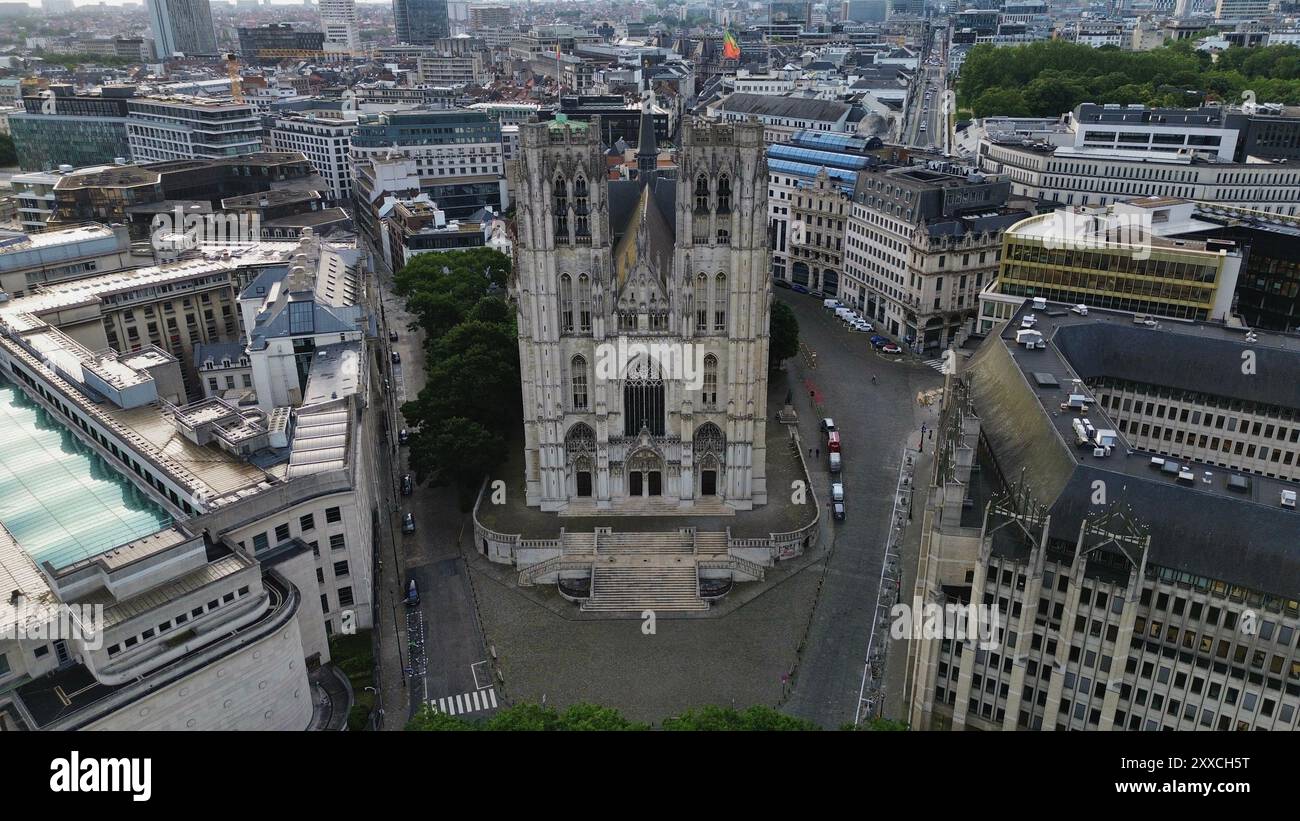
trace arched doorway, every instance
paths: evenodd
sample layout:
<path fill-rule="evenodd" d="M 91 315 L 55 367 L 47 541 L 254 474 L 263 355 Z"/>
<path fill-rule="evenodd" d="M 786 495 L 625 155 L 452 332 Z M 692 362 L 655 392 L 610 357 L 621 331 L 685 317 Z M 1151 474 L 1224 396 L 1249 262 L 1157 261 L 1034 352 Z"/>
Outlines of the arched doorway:
<path fill-rule="evenodd" d="M 643 449 L 633 454 L 627 461 L 628 497 L 653 496 L 661 496 L 663 492 L 663 459 L 658 453 L 648 449 Z"/>
<path fill-rule="evenodd" d="M 807 264 L 800 262 L 795 262 L 792 267 L 792 282 L 802 285 L 808 286 L 809 282 L 809 270 Z"/>
<path fill-rule="evenodd" d="M 711 422 L 706 422 L 696 430 L 693 440 L 693 452 L 696 465 L 697 481 L 696 485 L 698 497 L 719 495 L 718 490 L 721 484 L 721 475 L 724 463 L 725 451 L 725 440 L 718 426 Z"/>
<path fill-rule="evenodd" d="M 565 439 L 565 450 L 568 473 L 571 478 L 570 493 L 578 497 L 591 497 L 593 493 L 593 470 L 596 447 L 594 430 L 584 423 L 576 423 L 567 433 Z"/>

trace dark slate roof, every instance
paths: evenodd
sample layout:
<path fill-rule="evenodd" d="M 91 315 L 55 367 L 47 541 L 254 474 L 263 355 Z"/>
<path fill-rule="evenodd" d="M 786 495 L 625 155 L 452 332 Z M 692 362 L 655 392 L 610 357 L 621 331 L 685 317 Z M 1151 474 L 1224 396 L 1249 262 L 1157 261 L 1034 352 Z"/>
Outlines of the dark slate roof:
<path fill-rule="evenodd" d="M 1132 314 L 1094 310 L 1082 318 L 1055 304 L 1048 313 L 1032 311 L 1027 302 L 999 333 L 984 339 L 964 373 L 985 436 L 1002 475 L 1013 482 L 1022 476 L 1052 515 L 1050 536 L 1074 544 L 1084 515 L 1105 512 L 1091 504 L 1094 481 L 1104 481 L 1109 501 L 1120 501 L 1131 507 L 1138 521 L 1150 527 L 1149 563 L 1293 598 L 1300 598 L 1300 513 L 1280 507 L 1280 489 L 1300 489 L 1300 484 L 1184 460 L 1196 475 L 1195 484 L 1186 485 L 1150 467 L 1151 454 L 1133 450 L 1122 433 L 1110 457 L 1074 448 L 1070 424 L 1076 415 L 1058 410 L 1074 379 L 1108 376 L 1141 383 L 1290 403 L 1286 406 L 1299 408 L 1300 339 L 1264 333 L 1253 347 L 1263 368 L 1274 369 L 1269 388 L 1240 380 L 1242 340 L 1231 342 L 1234 331 L 1208 323 L 1165 323 L 1158 330 L 1132 325 Z M 1032 351 L 1014 344 L 1022 315 L 1034 312 L 1048 347 Z M 1087 417 L 1097 429 L 1117 429 L 1100 406 L 1093 406 Z M 1227 490 L 1228 478 L 1246 476 L 1251 484 L 1247 492 Z M 1038 388 L 1033 373 L 1052 373 L 1060 384 Z M 1211 483 L 1201 481 L 1206 470 L 1212 473 Z"/>
<path fill-rule="evenodd" d="M 849 109 L 848 105 L 836 101 L 744 93 L 735 93 L 725 98 L 720 105 L 723 110 L 736 113 L 785 117 L 816 121 L 833 122 L 839 120 Z"/>

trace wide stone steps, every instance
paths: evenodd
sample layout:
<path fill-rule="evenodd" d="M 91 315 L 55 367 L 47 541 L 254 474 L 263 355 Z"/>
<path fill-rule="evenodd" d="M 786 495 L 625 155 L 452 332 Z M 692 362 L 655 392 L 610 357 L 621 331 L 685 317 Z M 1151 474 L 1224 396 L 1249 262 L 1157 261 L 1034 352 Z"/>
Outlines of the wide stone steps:
<path fill-rule="evenodd" d="M 694 561 L 682 560 L 679 564 L 645 559 L 621 559 L 597 562 L 594 566 L 590 598 L 582 604 L 582 610 L 600 612 L 639 612 L 647 610 L 663 612 L 704 611 L 710 605 L 699 597 L 696 567 Z"/>
<path fill-rule="evenodd" d="M 594 554 L 596 541 L 594 532 L 589 531 L 581 532 L 571 532 L 565 531 L 563 538 L 563 551 L 565 556 L 578 556 Z"/>
<path fill-rule="evenodd" d="M 687 533 L 673 532 L 669 533 L 602 533 L 597 537 L 596 552 L 600 555 L 628 555 L 641 554 L 664 555 L 691 555 L 694 551 L 691 536 Z"/>
<path fill-rule="evenodd" d="M 697 532 L 695 542 L 698 554 L 705 555 L 728 554 L 728 538 L 726 532 Z"/>
<path fill-rule="evenodd" d="M 589 498 L 571 499 L 563 511 L 558 512 L 560 517 L 609 517 L 632 516 L 640 517 L 701 516 L 734 516 L 736 511 L 715 496 L 695 500 L 684 505 L 675 500 L 669 500 L 662 497 L 640 497 L 622 500 L 612 507 L 598 507 L 595 500 Z"/>

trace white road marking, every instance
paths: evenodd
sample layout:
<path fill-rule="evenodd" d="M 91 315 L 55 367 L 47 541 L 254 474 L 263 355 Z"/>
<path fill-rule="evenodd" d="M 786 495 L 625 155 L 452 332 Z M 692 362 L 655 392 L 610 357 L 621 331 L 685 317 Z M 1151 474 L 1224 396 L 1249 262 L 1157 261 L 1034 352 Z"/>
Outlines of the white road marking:
<path fill-rule="evenodd" d="M 460 715 L 498 708 L 498 701 L 493 687 L 487 688 L 450 696 L 441 697 L 436 700 L 426 699 L 426 703 L 434 710 L 449 715 Z"/>

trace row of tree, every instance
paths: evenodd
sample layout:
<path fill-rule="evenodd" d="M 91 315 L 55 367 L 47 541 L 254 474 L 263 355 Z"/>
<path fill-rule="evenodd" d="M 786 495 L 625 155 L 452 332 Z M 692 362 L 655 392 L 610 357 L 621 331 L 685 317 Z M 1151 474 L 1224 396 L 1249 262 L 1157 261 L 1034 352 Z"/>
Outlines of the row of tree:
<path fill-rule="evenodd" d="M 480 248 L 417 256 L 395 275 L 394 292 L 406 299 L 407 308 L 416 318 L 415 326 L 424 331 L 428 381 L 417 397 L 401 406 L 402 413 L 412 430 L 409 460 L 418 482 L 457 488 L 463 507 L 471 504 L 482 478 L 507 457 L 508 433 L 518 426 L 521 415 L 519 367 L 515 312 L 505 298 L 511 259 L 494 249 Z"/>
<path fill-rule="evenodd" d="M 1239 103 L 1249 91 L 1261 102 L 1300 103 L 1300 47 L 1283 45 L 1260 48 L 1230 48 L 1220 52 L 1215 60 L 1208 53 L 1196 51 L 1191 40 L 1184 40 L 1145 52 L 1125 52 L 1112 47 L 1094 48 L 1057 39 L 1004 48 L 981 43 L 970 50 L 962 66 L 957 85 L 959 104 L 977 117 L 1002 116 L 1056 117 L 1085 102 L 1181 107 L 1217 102 Z"/>
<path fill-rule="evenodd" d="M 584 703 L 575 704 L 561 711 L 549 706 L 526 702 L 502 709 L 485 720 L 476 722 L 438 712 L 426 705 L 406 726 L 407 731 L 645 731 L 655 729 L 653 725 L 629 720 L 614 708 Z M 707 705 L 661 721 L 658 728 L 670 731 L 812 731 L 822 729 L 814 723 L 786 715 L 770 707 L 754 706 L 741 710 Z M 902 723 L 878 719 L 856 729 L 883 731 L 899 731 L 908 729 Z M 848 724 L 844 729 L 855 729 Z"/>

